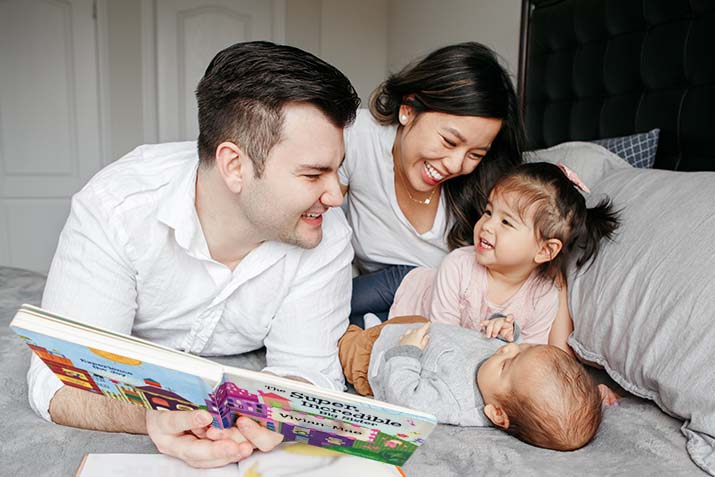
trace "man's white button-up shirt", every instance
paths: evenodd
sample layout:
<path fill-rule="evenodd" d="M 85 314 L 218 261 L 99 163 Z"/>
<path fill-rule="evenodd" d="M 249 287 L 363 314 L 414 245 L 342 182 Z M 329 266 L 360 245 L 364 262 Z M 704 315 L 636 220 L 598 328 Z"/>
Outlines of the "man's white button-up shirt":
<path fill-rule="evenodd" d="M 347 328 L 351 293 L 351 232 L 341 210 L 332 209 L 324 214 L 322 242 L 311 250 L 278 242 L 265 242 L 248 254 L 233 271 L 212 259 L 195 210 L 195 186 L 198 161 L 195 142 L 141 146 L 97 174 L 73 199 L 70 215 L 63 230 L 47 281 L 41 306 L 57 314 L 132 335 L 163 345 L 201 355 L 233 355 L 266 346 L 267 372 L 303 377 L 319 386 L 343 390 L 343 378 L 337 352 L 337 341 Z M 29 398 L 33 410 L 49 421 L 49 401 L 62 384 L 35 355 L 28 373 Z"/>

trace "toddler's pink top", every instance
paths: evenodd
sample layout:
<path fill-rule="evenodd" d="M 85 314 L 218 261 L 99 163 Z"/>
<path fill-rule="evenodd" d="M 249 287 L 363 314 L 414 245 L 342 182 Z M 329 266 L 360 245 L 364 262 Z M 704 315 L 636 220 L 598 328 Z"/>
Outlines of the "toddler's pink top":
<path fill-rule="evenodd" d="M 507 315 L 512 314 L 521 331 L 521 339 L 526 343 L 546 344 L 552 324 L 557 315 L 559 304 L 559 290 L 551 280 L 537 279 L 533 273 L 517 292 L 503 304 L 490 303 L 487 299 L 487 269 L 476 262 L 475 251 L 473 245 L 455 250 L 446 256 L 438 270 L 422 267 L 414 269 L 406 275 L 396 293 L 394 302 L 390 310 L 389 317 L 408 315 L 420 315 L 428 317 L 432 322 L 446 323 L 479 330 L 481 321 L 496 313 Z"/>

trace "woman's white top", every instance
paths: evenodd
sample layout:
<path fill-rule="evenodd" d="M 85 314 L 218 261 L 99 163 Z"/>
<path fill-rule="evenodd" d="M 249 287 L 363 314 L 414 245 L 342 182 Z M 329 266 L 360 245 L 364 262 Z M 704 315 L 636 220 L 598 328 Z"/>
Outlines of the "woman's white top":
<path fill-rule="evenodd" d="M 364 273 L 376 271 L 388 265 L 403 264 L 418 266 L 437 267 L 448 252 L 447 237 L 448 228 L 444 198 L 440 197 L 436 216 L 432 228 L 422 234 L 418 233 L 405 216 L 398 205 L 394 184 L 394 165 L 392 151 L 397 129 L 396 125 L 382 126 L 375 120 L 367 109 L 360 109 L 354 124 L 345 130 L 345 159 L 339 171 L 341 184 L 350 186 L 346 197 L 348 221 L 353 230 L 352 242 L 358 267 Z"/>

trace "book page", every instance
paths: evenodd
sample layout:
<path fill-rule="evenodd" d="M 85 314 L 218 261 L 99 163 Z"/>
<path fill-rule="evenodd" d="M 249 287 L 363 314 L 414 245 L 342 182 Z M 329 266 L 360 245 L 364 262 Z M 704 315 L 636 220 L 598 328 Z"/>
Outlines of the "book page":
<path fill-rule="evenodd" d="M 298 443 L 283 443 L 278 448 L 266 453 L 256 451 L 253 455 L 239 463 L 213 469 L 196 469 L 175 458 L 160 454 L 87 454 L 75 477 L 133 477 L 145 475 L 153 475 L 179 477 L 311 477 L 406 477 L 404 473 L 399 467 Z"/>
<path fill-rule="evenodd" d="M 238 467 L 234 464 L 214 469 L 196 469 L 177 459 L 161 454 L 88 454 L 75 477 L 133 477 L 151 475 L 179 477 L 238 477 Z"/>
<path fill-rule="evenodd" d="M 406 477 L 400 467 L 337 452 L 326 449 L 299 443 L 285 443 L 268 453 L 257 452 L 238 464 L 239 477 L 366 477 Z"/>

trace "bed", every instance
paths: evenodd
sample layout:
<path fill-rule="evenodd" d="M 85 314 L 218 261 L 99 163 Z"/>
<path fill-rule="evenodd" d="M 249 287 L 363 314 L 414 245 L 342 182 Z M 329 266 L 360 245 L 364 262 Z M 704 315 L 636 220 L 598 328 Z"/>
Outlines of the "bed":
<path fill-rule="evenodd" d="M 699 471 L 684 451 L 685 439 L 679 432 L 680 422 L 666 415 L 646 401 L 630 397 L 623 400 L 619 407 L 608 410 L 599 438 L 585 450 L 567 454 L 530 447 L 494 429 L 469 429 L 440 425 L 426 444 L 410 460 L 404 469 L 409 476 L 450 476 L 515 474 L 522 475 L 633 475 L 637 474 L 668 475 L 697 475 Z M 14 268 L 0 267 L 0 357 L 2 364 L 0 371 L 0 411 L 6 432 L 0 447 L 1 475 L 65 476 L 73 475 L 84 453 L 156 453 L 155 448 L 146 436 L 105 433 L 73 429 L 45 423 L 34 414 L 28 405 L 25 375 L 31 357 L 26 347 L 7 326 L 21 302 L 39 305 L 44 284 L 43 275 Z M 227 359 L 227 363 L 259 370 L 265 359 L 262 351 Z"/>
<path fill-rule="evenodd" d="M 639 334 L 659 339 L 665 333 L 686 333 L 661 322 L 653 336 L 647 334 L 649 316 L 678 323 L 698 316 L 706 322 L 693 323 L 698 340 L 681 344 L 690 351 L 713 346 L 715 337 L 707 324 L 715 321 L 707 306 L 715 295 L 715 251 L 715 173 L 681 173 L 668 171 L 711 171 L 715 169 L 715 7 L 713 0 L 534 0 L 524 1 L 519 86 L 531 148 L 542 150 L 535 159 L 569 162 L 596 193 L 609 193 L 624 211 L 638 211 L 640 230 L 626 222 L 624 231 L 585 274 L 572 278 L 571 300 L 576 329 L 572 342 L 588 360 L 607 370 L 591 368 L 598 380 L 616 386 L 612 379 L 629 389 L 618 406 L 605 409 L 603 424 L 595 440 L 584 449 L 565 454 L 531 447 L 495 429 L 440 426 L 403 469 L 409 476 L 524 475 L 706 475 L 707 454 L 696 465 L 686 449 L 692 439 L 681 430 L 690 401 L 684 402 L 656 358 L 667 352 L 677 359 L 675 366 L 687 371 L 713 361 L 701 356 L 695 362 L 664 345 L 651 348 L 624 326 L 636 322 Z M 0 410 L 5 431 L 0 450 L 1 475 L 73 475 L 84 453 L 156 453 L 148 437 L 84 431 L 48 424 L 36 417 L 27 404 L 25 374 L 31 354 L 6 326 L 21 303 L 39 304 L 45 278 L 39 274 L 12 268 L 0 268 L 0 387 Z M 660 129 L 653 170 L 636 170 L 603 148 L 581 142 L 643 133 Z M 677 253 L 654 259 L 651 250 L 670 236 L 668 226 L 700 238 Z M 692 372 L 681 387 L 696 390 L 705 409 L 713 409 L 713 377 Z M 258 370 L 265 361 L 262 351 L 224 359 L 226 363 Z M 688 267 L 688 276 L 663 284 L 657 280 L 671 269 Z M 616 267 L 624 267 L 620 277 L 609 278 Z M 679 207 L 667 207 L 675 197 Z M 653 222 L 663 216 L 664 226 Z M 657 201 L 652 191 L 662 191 Z M 645 278 L 645 271 L 658 270 Z"/>

